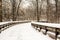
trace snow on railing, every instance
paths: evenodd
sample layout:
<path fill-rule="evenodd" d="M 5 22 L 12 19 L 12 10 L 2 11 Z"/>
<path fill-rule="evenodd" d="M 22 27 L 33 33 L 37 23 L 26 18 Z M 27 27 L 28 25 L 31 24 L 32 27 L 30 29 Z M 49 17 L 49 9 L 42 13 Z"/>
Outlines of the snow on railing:
<path fill-rule="evenodd" d="M 0 22 L 0 34 L 1 32 L 1 31 L 5 30 L 7 28 L 11 25 L 20 24 L 18 23 L 23 23 L 32 22 L 30 21 L 24 20 L 26 21 L 12 21 L 4 22 Z"/>
<path fill-rule="evenodd" d="M 32 26 L 36 27 L 36 30 L 39 26 L 39 32 L 44 26 L 45 31 L 46 29 L 45 34 L 47 34 L 47 30 L 48 31 L 50 30 L 46 28 L 49 28 L 55 29 L 55 40 L 57 40 L 57 37 L 60 33 L 60 31 L 57 30 L 60 30 L 60 24 L 53 23 L 49 23 L 37 22 L 31 22 Z"/>
<path fill-rule="evenodd" d="M 42 25 L 55 28 L 60 28 L 60 24 L 52 23 L 48 23 L 36 22 L 30 22 L 32 23 L 40 25 Z"/>
<path fill-rule="evenodd" d="M 9 23 L 21 22 L 32 22 L 29 20 L 30 21 L 26 20 L 24 21 L 10 21 L 4 22 L 0 22 L 0 26 L 1 25 Z"/>

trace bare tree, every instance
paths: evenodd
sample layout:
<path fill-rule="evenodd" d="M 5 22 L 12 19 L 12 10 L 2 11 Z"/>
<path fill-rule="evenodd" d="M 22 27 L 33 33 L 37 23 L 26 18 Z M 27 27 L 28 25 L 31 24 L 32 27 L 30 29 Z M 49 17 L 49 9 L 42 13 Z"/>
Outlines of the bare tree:
<path fill-rule="evenodd" d="M 47 18 L 47 23 L 48 21 L 49 17 L 48 19 L 48 15 L 49 11 L 48 13 L 49 9 L 49 0 L 47 0 L 47 12 L 46 10 Z"/>
<path fill-rule="evenodd" d="M 47 22 L 55 23 L 58 20 L 56 19 L 57 18 L 57 11 L 56 8 L 58 8 L 56 7 L 56 3 L 54 3 L 55 2 L 55 0 L 47 0 L 47 10 L 46 13 L 47 13 Z M 51 1 L 53 1 L 51 2 Z M 53 3 L 52 2 L 53 2 Z"/>
<path fill-rule="evenodd" d="M 58 12 L 58 23 L 60 23 L 60 0 L 58 0 L 58 6 L 57 4 L 58 8 L 57 6 Z"/>
<path fill-rule="evenodd" d="M 16 5 L 16 0 L 10 0 L 12 5 L 12 11 L 13 19 L 12 17 L 13 21 L 16 21 L 16 15 L 15 17 L 16 12 L 16 8 L 15 3 Z"/>
<path fill-rule="evenodd" d="M 37 4 L 37 22 L 39 22 L 39 17 L 38 6 L 38 0 L 36 0 Z"/>
<path fill-rule="evenodd" d="M 2 0 L 0 0 L 0 22 L 2 22 Z"/>
<path fill-rule="evenodd" d="M 19 3 L 17 9 L 17 17 L 20 15 L 18 14 L 20 6 L 21 0 L 19 0 Z"/>
<path fill-rule="evenodd" d="M 58 0 L 55 0 L 56 5 L 54 6 L 56 6 L 56 10 L 55 17 L 56 22 L 58 22 L 59 18 L 58 20 L 58 14 L 57 16 L 58 12 L 57 14 L 58 8 L 57 10 L 58 6 L 57 7 Z"/>

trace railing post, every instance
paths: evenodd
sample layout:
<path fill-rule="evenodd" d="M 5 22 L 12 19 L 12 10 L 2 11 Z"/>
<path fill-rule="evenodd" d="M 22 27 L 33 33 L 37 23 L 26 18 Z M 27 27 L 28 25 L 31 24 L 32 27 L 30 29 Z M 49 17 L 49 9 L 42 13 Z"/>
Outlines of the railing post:
<path fill-rule="evenodd" d="M 47 31 L 47 26 L 45 26 L 45 31 L 46 29 L 45 34 L 46 36 L 48 29 Z"/>
<path fill-rule="evenodd" d="M 1 25 L 0 27 L 0 34 L 1 32 Z"/>
<path fill-rule="evenodd" d="M 57 40 L 57 36 L 58 34 L 57 29 L 59 28 L 56 28 L 55 31 L 55 40 Z"/>
<path fill-rule="evenodd" d="M 40 30 L 38 31 L 40 32 L 42 28 L 40 24 L 40 28 L 39 26 Z"/>

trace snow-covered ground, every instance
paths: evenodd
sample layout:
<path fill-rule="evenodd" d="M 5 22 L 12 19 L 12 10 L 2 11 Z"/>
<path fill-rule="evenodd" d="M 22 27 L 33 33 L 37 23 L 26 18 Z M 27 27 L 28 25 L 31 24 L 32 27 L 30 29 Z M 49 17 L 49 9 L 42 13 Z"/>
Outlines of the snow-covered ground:
<path fill-rule="evenodd" d="M 36 31 L 31 25 L 31 23 L 22 23 L 24 24 L 19 24 L 11 27 L 7 29 L 0 34 L 0 40 L 54 40 L 52 39 L 47 35 L 45 35 L 41 32 Z"/>

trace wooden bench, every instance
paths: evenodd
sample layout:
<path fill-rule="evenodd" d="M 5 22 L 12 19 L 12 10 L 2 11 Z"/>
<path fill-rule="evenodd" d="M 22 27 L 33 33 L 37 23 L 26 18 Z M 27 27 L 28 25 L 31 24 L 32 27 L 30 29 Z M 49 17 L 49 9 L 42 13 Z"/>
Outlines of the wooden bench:
<path fill-rule="evenodd" d="M 57 40 L 57 36 L 60 35 L 60 24 L 51 23 L 47 23 L 37 22 L 31 22 L 31 25 L 35 28 L 36 26 L 36 30 L 39 26 L 40 30 L 43 29 L 45 30 L 45 36 L 47 33 L 47 31 L 54 32 L 55 34 L 55 40 Z M 54 31 L 52 30 L 51 29 L 54 29 Z M 50 28 L 50 31 L 49 29 Z M 58 32 L 58 30 L 59 30 L 59 31 Z"/>

